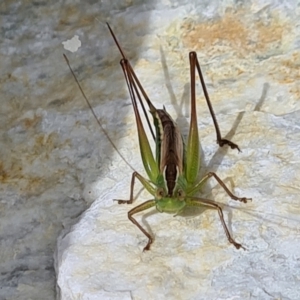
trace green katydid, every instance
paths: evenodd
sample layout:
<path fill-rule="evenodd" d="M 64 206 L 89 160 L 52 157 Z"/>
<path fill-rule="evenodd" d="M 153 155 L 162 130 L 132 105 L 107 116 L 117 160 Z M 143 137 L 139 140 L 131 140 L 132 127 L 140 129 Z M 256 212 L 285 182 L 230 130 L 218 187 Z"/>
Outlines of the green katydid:
<path fill-rule="evenodd" d="M 141 182 L 143 186 L 153 197 L 153 198 L 135 207 L 128 212 L 128 219 L 139 228 L 148 239 L 148 244 L 144 247 L 144 251 L 149 250 L 154 238 L 132 217 L 137 213 L 146 210 L 155 206 L 159 212 L 171 213 L 176 215 L 182 212 L 185 207 L 209 207 L 217 209 L 221 222 L 229 242 L 233 244 L 237 249 L 244 248 L 241 244 L 236 242 L 232 237 L 224 220 L 222 209 L 219 205 L 211 200 L 195 197 L 203 185 L 210 177 L 214 177 L 226 192 L 232 199 L 246 203 L 251 198 L 239 197 L 235 196 L 227 187 L 223 181 L 213 172 L 209 172 L 199 182 L 198 177 L 200 165 L 200 151 L 196 110 L 196 94 L 195 71 L 197 70 L 208 107 L 215 127 L 217 138 L 217 142 L 221 147 L 226 144 L 232 148 L 240 151 L 239 147 L 231 141 L 222 138 L 218 124 L 210 101 L 197 57 L 196 52 L 189 52 L 191 87 L 191 119 L 187 145 L 185 146 L 182 136 L 176 124 L 165 109 L 156 109 L 150 100 L 147 95 L 125 55 L 108 23 L 106 23 L 122 57 L 120 63 L 123 70 L 134 111 L 137 127 L 140 150 L 144 167 L 149 179 L 145 178 L 136 171 L 133 172 L 131 182 L 129 200 L 117 200 L 119 204 L 130 204 L 134 201 L 133 191 L 136 177 Z M 145 115 L 156 145 L 156 157 L 155 159 L 144 129 L 142 121 L 138 110 L 137 99 L 142 106 Z M 142 97 L 146 102 L 152 115 L 155 129 L 155 134 L 154 134 L 144 107 Z M 65 58 L 78 85 L 94 116 L 96 117 L 93 110 L 65 56 Z M 115 149 L 119 152 L 99 122 L 96 118 L 101 128 Z"/>

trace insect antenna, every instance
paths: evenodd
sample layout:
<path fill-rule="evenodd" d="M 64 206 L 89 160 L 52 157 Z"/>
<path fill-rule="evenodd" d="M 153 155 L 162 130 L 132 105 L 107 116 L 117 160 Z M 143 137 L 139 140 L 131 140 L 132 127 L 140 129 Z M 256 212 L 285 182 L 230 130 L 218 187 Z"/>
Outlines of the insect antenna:
<path fill-rule="evenodd" d="M 129 163 L 121 153 L 116 146 L 106 131 L 101 123 L 98 119 L 96 114 L 93 108 L 83 90 L 72 68 L 66 55 L 64 53 L 63 55 L 69 68 L 71 72 L 80 91 L 92 113 L 98 124 L 101 130 L 104 134 L 110 143 L 119 155 L 128 166 L 134 171 L 136 170 L 129 164 Z"/>

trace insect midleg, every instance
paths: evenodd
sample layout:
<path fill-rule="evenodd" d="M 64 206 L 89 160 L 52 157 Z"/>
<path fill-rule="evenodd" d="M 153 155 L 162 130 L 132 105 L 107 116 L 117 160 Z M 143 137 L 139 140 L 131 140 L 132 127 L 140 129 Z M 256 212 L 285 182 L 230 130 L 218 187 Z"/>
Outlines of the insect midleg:
<path fill-rule="evenodd" d="M 229 196 L 231 199 L 245 203 L 247 203 L 247 200 L 253 200 L 250 198 L 242 197 L 238 197 L 234 195 L 220 178 L 217 174 L 213 172 L 209 172 L 193 187 L 189 190 L 187 191 L 187 195 L 193 195 L 200 190 L 203 185 L 209 178 L 214 177 L 216 180 L 221 186 Z"/>
<path fill-rule="evenodd" d="M 148 239 L 148 243 L 147 244 L 144 248 L 143 251 L 149 250 L 150 249 L 150 245 L 153 243 L 153 239 L 152 237 L 132 216 L 133 215 L 137 213 L 148 209 L 156 205 L 156 204 L 155 200 L 149 200 L 135 207 L 128 212 L 128 217 L 132 223 L 136 225 L 144 234 Z"/>
<path fill-rule="evenodd" d="M 193 198 L 187 198 L 186 200 L 187 206 L 192 206 L 201 207 L 206 206 L 211 207 L 217 209 L 221 222 L 229 242 L 234 245 L 237 249 L 240 249 L 241 248 L 245 250 L 245 249 L 241 244 L 236 242 L 231 235 L 227 226 L 225 222 L 223 212 L 221 207 L 217 204 L 210 200 L 201 198 L 191 197 Z"/>
<path fill-rule="evenodd" d="M 134 190 L 135 178 L 138 178 L 139 180 L 147 191 L 154 196 L 155 194 L 155 189 L 148 180 L 135 171 L 132 174 L 130 189 L 130 199 L 128 200 L 115 199 L 113 200 L 118 201 L 118 204 L 132 204 L 134 199 L 133 194 Z"/>
<path fill-rule="evenodd" d="M 232 149 L 238 149 L 236 150 L 240 151 L 238 145 L 226 139 L 222 138 L 218 123 L 211 103 L 206 87 L 203 76 L 197 56 L 196 51 L 195 53 L 194 51 L 189 53 L 190 63 L 190 68 L 194 68 L 196 66 L 202 87 L 208 107 L 213 121 L 216 133 L 217 141 L 220 147 L 224 146 L 225 144 L 229 145 Z"/>

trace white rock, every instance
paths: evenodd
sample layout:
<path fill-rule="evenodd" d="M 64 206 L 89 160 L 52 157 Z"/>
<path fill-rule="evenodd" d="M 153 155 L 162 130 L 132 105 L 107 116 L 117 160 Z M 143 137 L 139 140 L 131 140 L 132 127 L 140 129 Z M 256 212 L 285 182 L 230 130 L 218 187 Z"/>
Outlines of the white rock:
<path fill-rule="evenodd" d="M 239 8 L 225 4 L 218 6 L 214 1 L 206 8 L 183 4 L 174 7 L 160 4 L 152 14 L 149 22 L 145 22 L 145 7 L 129 9 L 110 22 L 122 46 L 133 62 L 134 68 L 150 97 L 157 107 L 165 106 L 183 128 L 183 132 L 187 132 L 189 111 L 189 77 L 188 52 L 194 49 L 198 53 L 211 99 L 223 134 L 240 146 L 242 153 L 229 149 L 217 149 L 214 128 L 201 92 L 198 96 L 197 109 L 203 158 L 201 174 L 214 170 L 236 195 L 253 198 L 252 202 L 245 204 L 232 201 L 212 179 L 204 189 L 205 196 L 225 205 L 224 210 L 234 238 L 246 247 L 247 251 L 237 250 L 228 242 L 216 211 L 208 210 L 175 217 L 150 210 L 140 214 L 136 219 L 156 238 L 149 252 L 141 252 L 148 240 L 127 218 L 127 210 L 152 197 L 144 191 L 132 206 L 116 204 L 112 199 L 128 199 L 132 171 L 118 155 L 108 156 L 111 146 L 105 138 L 101 136 L 101 144 L 90 157 L 99 169 L 87 161 L 86 175 L 99 171 L 99 179 L 94 183 L 85 178 L 84 193 L 89 202 L 91 195 L 95 201 L 78 219 L 77 223 L 63 232 L 58 240 L 56 257 L 57 288 L 60 299 L 246 299 L 253 297 L 260 299 L 282 298 L 295 299 L 300 298 L 299 237 L 299 127 L 300 112 L 298 67 L 300 58 L 296 48 L 300 36 L 288 26 L 297 20 L 296 14 L 287 19 L 284 12 L 290 12 L 284 6 L 281 14 L 271 6 L 258 16 L 247 12 L 247 6 Z M 111 100 L 95 107 L 113 140 L 117 141 L 120 151 L 135 169 L 144 175 L 139 152 L 134 117 L 131 108 L 125 116 L 129 99 L 120 69 L 112 69 L 109 65 L 117 65 L 120 58 L 105 27 L 99 27 L 93 34 L 107 40 L 102 48 L 91 45 L 100 55 L 111 54 L 110 63 L 97 71 L 99 75 L 86 81 L 85 88 L 91 95 L 97 83 L 103 100 L 106 96 Z M 293 36 L 288 44 L 282 45 L 282 36 L 289 33 Z M 206 16 L 214 16 L 213 20 L 201 20 L 201 13 Z"/>

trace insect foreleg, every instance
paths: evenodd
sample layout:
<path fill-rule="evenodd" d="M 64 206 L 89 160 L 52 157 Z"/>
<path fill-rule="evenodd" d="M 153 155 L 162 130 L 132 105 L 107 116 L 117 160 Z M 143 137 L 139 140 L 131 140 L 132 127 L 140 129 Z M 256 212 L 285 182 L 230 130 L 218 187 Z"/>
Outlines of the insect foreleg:
<path fill-rule="evenodd" d="M 241 244 L 236 242 L 232 237 L 226 224 L 224 218 L 223 212 L 221 207 L 217 204 L 210 200 L 206 199 L 191 197 L 193 198 L 190 198 L 186 199 L 187 206 L 196 206 L 201 207 L 206 206 L 211 207 L 217 209 L 221 222 L 229 242 L 233 244 L 237 249 L 240 249 L 241 248 L 245 250 L 245 249 Z"/>
<path fill-rule="evenodd" d="M 212 172 L 210 172 L 206 175 L 209 178 L 213 176 L 215 178 L 225 191 L 231 198 L 231 199 L 245 203 L 247 203 L 248 199 L 250 201 L 253 199 L 244 197 L 238 197 L 233 194 L 228 188 L 222 180 L 218 177 L 216 173 Z"/>
<path fill-rule="evenodd" d="M 128 200 L 115 199 L 113 200 L 118 201 L 118 204 L 132 204 L 134 199 L 133 194 L 134 190 L 135 178 L 138 178 L 140 182 L 141 182 L 143 186 L 150 194 L 155 195 L 155 189 L 148 180 L 135 171 L 132 174 L 130 189 L 130 199 Z"/>
<path fill-rule="evenodd" d="M 147 244 L 144 248 L 143 251 L 150 250 L 150 246 L 153 242 L 153 238 L 152 237 L 132 216 L 137 213 L 148 209 L 156 205 L 156 204 L 155 200 L 149 200 L 139 205 L 132 209 L 128 212 L 128 216 L 129 220 L 139 228 L 144 234 L 148 239 L 148 243 Z"/>
<path fill-rule="evenodd" d="M 190 190 L 188 191 L 188 195 L 193 195 L 200 190 L 203 185 L 209 178 L 214 177 L 221 186 L 225 191 L 231 198 L 231 199 L 245 203 L 249 200 L 251 201 L 253 199 L 244 197 L 238 197 L 233 194 L 225 184 L 217 175 L 217 174 L 213 172 L 209 172 L 201 179 L 199 183 Z"/>

